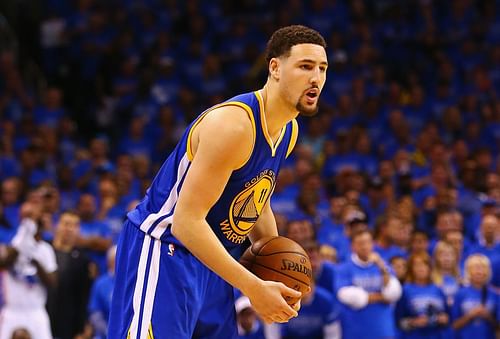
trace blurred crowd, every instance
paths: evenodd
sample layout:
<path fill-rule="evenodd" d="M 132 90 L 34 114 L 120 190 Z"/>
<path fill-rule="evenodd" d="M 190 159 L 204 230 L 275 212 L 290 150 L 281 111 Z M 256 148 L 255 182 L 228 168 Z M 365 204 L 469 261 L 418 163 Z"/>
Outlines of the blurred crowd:
<path fill-rule="evenodd" d="M 317 117 L 298 120 L 301 130 L 296 148 L 280 173 L 272 201 L 280 233 L 300 242 L 310 255 L 316 282 L 311 294 L 303 300 L 301 315 L 286 325 L 266 327 L 255 318 L 247 299 L 236 299 L 240 334 L 245 338 L 483 338 L 494 338 L 500 312 L 500 8 L 499 0 L 310 0 L 267 1 L 143 0 L 49 0 L 30 2 L 0 1 L 0 221 L 1 313 L 0 338 L 105 338 L 113 280 L 114 246 L 127 212 L 141 199 L 151 180 L 176 143 L 187 124 L 206 108 L 241 92 L 257 89 L 263 84 L 268 71 L 262 54 L 268 37 L 278 27 L 299 22 L 320 31 L 328 42 L 329 71 Z"/>

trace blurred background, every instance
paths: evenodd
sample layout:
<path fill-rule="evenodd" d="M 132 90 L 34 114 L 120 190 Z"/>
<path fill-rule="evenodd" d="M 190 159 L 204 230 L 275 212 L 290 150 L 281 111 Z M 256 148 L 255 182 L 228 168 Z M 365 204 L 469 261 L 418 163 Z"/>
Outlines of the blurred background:
<path fill-rule="evenodd" d="M 12 325 L 10 330 L 25 328 L 25 337 L 43 338 L 30 329 L 30 318 L 15 315 L 38 307 L 49 318 L 54 338 L 104 338 L 113 281 L 114 246 L 127 212 L 141 199 L 158 169 L 174 147 L 185 127 L 204 109 L 237 94 L 261 88 L 268 74 L 263 54 L 267 40 L 275 29 L 290 24 L 304 24 L 321 32 L 328 44 L 329 69 L 317 116 L 299 120 L 300 134 L 296 149 L 280 173 L 272 201 L 280 233 L 301 243 L 310 251 L 318 287 L 329 306 L 310 308 L 298 321 L 266 333 L 267 337 L 300 338 L 334 338 L 342 335 L 325 329 L 335 323 L 346 338 L 376 337 L 378 321 L 367 322 L 364 334 L 353 335 L 349 327 L 364 316 L 360 309 L 353 319 L 346 316 L 355 306 L 338 299 L 338 292 L 345 282 L 346 267 L 353 262 L 351 254 L 361 256 L 351 238 L 359 230 L 370 230 L 369 252 L 378 253 L 403 286 L 403 296 L 391 304 L 381 323 L 394 328 L 383 337 L 440 338 L 494 338 L 500 312 L 500 227 L 498 222 L 500 197 L 500 1 L 496 0 L 290 0 L 286 1 L 124 0 L 1 0 L 0 5 L 0 260 L 4 286 L 17 285 L 19 290 L 3 288 L 2 312 Z M 428 271 L 427 292 L 412 290 L 422 262 Z M 250 327 L 240 326 L 242 336 L 258 335 L 262 324 L 253 316 Z M 434 315 L 446 314 L 447 321 L 432 322 Z M 252 307 L 241 301 L 238 314 Z"/>

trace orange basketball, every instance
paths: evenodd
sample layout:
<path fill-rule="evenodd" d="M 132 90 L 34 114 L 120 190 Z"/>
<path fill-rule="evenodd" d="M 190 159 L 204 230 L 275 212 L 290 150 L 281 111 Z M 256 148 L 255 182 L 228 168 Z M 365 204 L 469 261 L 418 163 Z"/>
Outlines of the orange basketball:
<path fill-rule="evenodd" d="M 308 256 L 304 249 L 296 242 L 288 238 L 280 236 L 274 237 L 264 237 L 256 242 L 244 252 L 240 259 L 240 263 L 260 278 L 264 280 L 282 282 L 287 286 L 303 293 L 307 292 L 311 284 L 312 272 L 310 261 Z M 287 297 L 287 302 L 291 305 L 299 300 Z"/>

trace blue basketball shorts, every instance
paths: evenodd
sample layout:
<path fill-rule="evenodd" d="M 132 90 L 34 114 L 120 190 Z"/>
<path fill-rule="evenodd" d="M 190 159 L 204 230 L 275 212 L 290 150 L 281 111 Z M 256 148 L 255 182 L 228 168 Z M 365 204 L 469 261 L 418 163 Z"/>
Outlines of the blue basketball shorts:
<path fill-rule="evenodd" d="M 204 265 L 185 248 L 160 241 L 147 235 L 127 220 L 122 231 L 117 249 L 115 279 L 108 331 L 108 339 L 150 339 L 229 338 L 237 338 L 236 315 L 235 317 L 233 288 Z"/>

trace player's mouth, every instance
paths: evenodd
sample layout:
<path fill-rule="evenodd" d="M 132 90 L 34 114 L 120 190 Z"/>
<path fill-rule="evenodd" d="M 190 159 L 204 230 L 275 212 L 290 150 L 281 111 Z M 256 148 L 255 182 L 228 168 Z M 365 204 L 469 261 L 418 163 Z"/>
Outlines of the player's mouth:
<path fill-rule="evenodd" d="M 305 93 L 306 100 L 308 104 L 314 104 L 316 101 L 319 95 L 319 89 L 317 88 L 312 88 L 308 90 Z"/>

